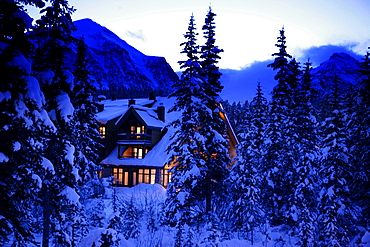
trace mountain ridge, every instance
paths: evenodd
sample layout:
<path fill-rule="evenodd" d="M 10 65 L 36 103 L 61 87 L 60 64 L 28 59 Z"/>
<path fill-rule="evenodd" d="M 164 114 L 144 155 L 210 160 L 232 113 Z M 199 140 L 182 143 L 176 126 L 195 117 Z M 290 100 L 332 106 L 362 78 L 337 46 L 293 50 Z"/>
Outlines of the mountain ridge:
<path fill-rule="evenodd" d="M 164 57 L 148 56 L 144 54 L 124 41 L 111 31 L 90 19 L 82 19 L 74 22 L 77 29 L 73 34 L 76 38 L 84 37 L 85 41 L 89 48 L 89 52 L 88 57 L 90 61 L 92 75 L 96 81 L 99 92 L 109 97 L 127 98 L 132 97 L 147 97 L 151 92 L 157 95 L 166 96 L 171 92 L 173 83 L 177 81 L 182 72 L 175 73 Z M 225 89 L 220 94 L 224 100 L 235 101 L 240 101 L 251 100 L 255 95 L 257 83 L 261 82 L 263 92 L 267 98 L 271 97 L 271 93 L 276 84 L 274 79 L 275 71 L 266 66 L 274 60 L 269 60 L 257 62 L 241 70 L 219 69 L 223 75 L 220 80 Z M 326 60 L 312 70 L 313 82 L 313 86 L 319 91 L 321 96 L 325 95 L 328 88 L 333 85 L 332 78 L 337 78 L 341 83 L 342 90 L 345 91 L 354 86 L 357 81 L 360 77 L 359 70 L 359 63 L 355 58 L 348 54 L 343 52 L 334 53 Z"/>
<path fill-rule="evenodd" d="M 92 76 L 96 81 L 96 86 L 100 92 L 111 93 L 118 97 L 137 96 L 141 94 L 148 94 L 148 91 L 154 91 L 157 95 L 166 94 L 171 90 L 173 83 L 177 81 L 178 77 L 167 62 L 164 57 L 148 56 L 139 51 L 120 38 L 111 31 L 90 19 L 86 18 L 74 22 L 77 29 L 72 35 L 76 38 L 83 38 L 88 47 L 88 58 L 90 62 Z"/>

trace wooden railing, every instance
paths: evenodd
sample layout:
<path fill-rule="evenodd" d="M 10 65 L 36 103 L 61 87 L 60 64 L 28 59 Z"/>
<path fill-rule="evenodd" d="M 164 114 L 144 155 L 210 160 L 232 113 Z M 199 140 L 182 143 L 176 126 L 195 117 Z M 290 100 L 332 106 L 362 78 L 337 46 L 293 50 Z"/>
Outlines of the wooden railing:
<path fill-rule="evenodd" d="M 147 141 L 151 141 L 152 136 L 148 134 L 137 133 L 133 134 L 125 133 L 119 133 L 118 136 L 118 140 L 121 141 L 130 140 Z"/>

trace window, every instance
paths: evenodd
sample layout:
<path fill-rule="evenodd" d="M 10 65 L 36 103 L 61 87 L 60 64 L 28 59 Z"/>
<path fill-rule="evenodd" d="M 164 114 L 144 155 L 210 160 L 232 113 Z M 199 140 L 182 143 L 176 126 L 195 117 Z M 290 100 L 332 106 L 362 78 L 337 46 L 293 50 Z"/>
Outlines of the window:
<path fill-rule="evenodd" d="M 163 172 L 162 177 L 162 185 L 166 188 L 171 180 L 171 178 L 172 172 L 169 172 L 170 168 L 171 169 L 169 165 L 167 164 L 162 171 Z"/>
<path fill-rule="evenodd" d="M 104 126 L 99 126 L 99 133 L 102 138 L 105 138 L 106 134 L 106 127 Z"/>
<path fill-rule="evenodd" d="M 133 157 L 135 158 L 142 159 L 143 157 L 143 149 L 141 148 L 134 147 L 133 150 Z"/>
<path fill-rule="evenodd" d="M 125 170 L 124 168 L 113 168 L 113 173 L 114 179 L 113 183 L 116 185 L 127 186 L 129 186 L 129 170 Z"/>
<path fill-rule="evenodd" d="M 145 126 L 131 126 L 130 130 L 130 134 L 144 134 L 145 132 Z"/>
<path fill-rule="evenodd" d="M 131 147 L 120 145 L 119 144 L 118 157 L 121 158 L 130 158 L 143 159 L 145 154 L 148 152 L 148 149 L 144 149 L 141 147 Z"/>
<path fill-rule="evenodd" d="M 138 183 L 144 183 L 153 184 L 155 183 L 156 169 L 138 169 Z"/>
<path fill-rule="evenodd" d="M 125 158 L 126 154 L 127 156 L 126 151 L 128 148 L 127 146 L 119 145 L 118 148 L 118 157 L 121 158 Z"/>
<path fill-rule="evenodd" d="M 121 168 L 113 168 L 114 184 L 119 185 L 123 185 L 123 169 Z"/>
<path fill-rule="evenodd" d="M 164 169 L 163 172 L 163 186 L 166 187 L 168 186 L 169 180 L 169 171 L 168 169 Z"/>

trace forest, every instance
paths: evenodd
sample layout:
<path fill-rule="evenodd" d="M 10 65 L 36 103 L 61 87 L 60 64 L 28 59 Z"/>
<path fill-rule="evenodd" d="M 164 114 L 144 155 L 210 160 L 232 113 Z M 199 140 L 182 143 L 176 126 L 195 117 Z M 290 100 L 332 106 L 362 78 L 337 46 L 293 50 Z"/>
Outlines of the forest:
<path fill-rule="evenodd" d="M 309 60 L 301 66 L 288 52 L 284 27 L 279 31 L 272 63 L 268 65 L 275 73 L 276 86 L 269 101 L 262 92 L 263 82 L 259 82 L 253 100 L 242 103 L 222 101 L 220 94 L 223 87 L 220 82 L 221 74 L 217 65 L 223 50 L 216 45 L 214 12 L 209 8 L 201 30 L 205 41 L 202 46 L 197 43 L 198 35 L 194 16 L 190 17 L 181 52 L 186 59 L 179 61 L 182 72 L 168 97 L 176 100 L 170 111 L 182 112 L 180 118 L 170 124 L 176 130 L 168 149 L 171 159 L 171 181 L 167 189 L 154 187 L 163 192 L 161 199 L 147 200 L 148 194 L 140 196 L 140 189 L 125 197 L 123 191 L 110 185 L 110 179 L 98 178 L 101 147 L 95 114 L 97 113 L 96 90 L 92 81 L 86 56 L 87 47 L 83 39 L 72 38 L 74 28 L 71 16 L 75 10 L 64 0 L 50 0 L 47 6 L 43 0 L 5 0 L 0 2 L 0 68 L 2 76 L 0 93 L 0 244 L 6 246 L 255 246 L 370 246 L 369 222 L 370 202 L 369 166 L 370 162 L 370 49 L 360 63 L 361 78 L 349 89 L 336 75 L 329 79 L 325 91 L 317 91 L 312 85 L 312 67 Z M 226 112 L 238 138 L 237 155 L 234 159 L 229 156 L 225 122 L 219 116 Z M 34 24 L 25 9 L 28 4 L 40 9 L 42 15 Z M 77 47 L 77 59 L 73 65 L 68 59 L 73 47 Z"/>

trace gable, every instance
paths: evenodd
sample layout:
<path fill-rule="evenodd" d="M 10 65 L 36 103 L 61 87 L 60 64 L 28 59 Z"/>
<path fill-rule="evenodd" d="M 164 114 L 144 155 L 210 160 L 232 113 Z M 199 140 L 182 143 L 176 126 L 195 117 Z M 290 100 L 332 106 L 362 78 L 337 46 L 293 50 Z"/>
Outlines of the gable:
<path fill-rule="evenodd" d="M 133 123 L 138 124 L 138 123 L 148 128 L 155 129 L 162 129 L 165 125 L 163 122 L 158 119 L 158 117 L 157 113 L 153 110 L 149 108 L 138 106 L 134 105 L 136 106 L 130 106 L 130 107 L 115 123 L 118 128 L 122 125 L 130 125 Z"/>

